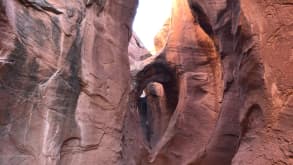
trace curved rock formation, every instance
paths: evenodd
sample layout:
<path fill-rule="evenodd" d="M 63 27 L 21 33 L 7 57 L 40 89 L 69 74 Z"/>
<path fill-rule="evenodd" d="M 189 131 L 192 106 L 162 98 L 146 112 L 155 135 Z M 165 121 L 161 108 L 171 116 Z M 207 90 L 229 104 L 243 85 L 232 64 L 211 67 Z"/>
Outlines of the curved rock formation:
<path fill-rule="evenodd" d="M 133 97 L 137 98 L 143 89 L 148 92 L 148 84 L 155 82 L 161 83 L 163 87 L 167 105 L 172 101 L 172 106 L 165 106 L 171 114 L 163 125 L 168 125 L 163 134 L 158 134 L 162 131 L 155 127 L 149 127 L 151 133 L 160 137 L 151 137 L 144 131 L 139 131 L 137 125 L 135 133 L 124 133 L 127 138 L 125 154 L 129 156 L 127 158 L 128 164 L 208 165 L 251 164 L 292 164 L 292 153 L 290 149 L 292 145 L 292 94 L 291 63 L 292 49 L 291 45 L 293 38 L 291 34 L 293 19 L 291 11 L 293 6 L 289 1 L 248 1 L 244 0 L 230 1 L 174 0 L 170 26 L 165 26 L 155 40 L 159 49 L 164 49 L 152 63 L 148 65 L 136 75 L 136 86 Z M 150 116 L 135 115 L 135 110 L 130 110 L 124 128 L 128 131 L 129 125 L 137 124 L 133 118 L 142 119 L 148 121 L 148 125 L 154 125 L 164 120 Z M 157 105 L 156 107 L 148 106 L 147 110 L 152 114 L 160 113 L 164 106 L 153 101 L 150 95 L 147 104 Z M 144 111 L 138 105 L 138 112 Z M 172 88 L 168 88 L 168 84 L 172 84 Z M 146 140 L 144 136 L 151 138 Z M 147 134 L 140 136 L 136 134 Z M 167 43 L 164 47 L 162 43 Z"/>
<path fill-rule="evenodd" d="M 147 66 L 140 72 L 136 75 L 137 91 L 137 98 L 149 82 L 158 82 L 162 84 L 166 98 L 166 106 L 171 115 L 167 121 L 165 120 L 167 127 L 164 132 L 157 140 L 155 144 L 148 145 L 142 138 L 138 139 L 134 146 L 129 146 L 134 155 L 139 154 L 135 149 L 131 148 L 143 144 L 150 153 L 150 160 L 144 156 L 137 160 L 133 160 L 137 165 L 141 161 L 145 163 L 152 162 L 149 164 L 181 164 L 192 156 L 207 143 L 215 125 L 219 110 L 220 105 L 221 75 L 220 61 L 212 41 L 208 35 L 204 33 L 199 24 L 194 24 L 194 18 L 192 14 L 187 1 L 174 1 L 173 10 L 173 14 L 171 18 L 171 24 L 169 27 L 171 32 L 168 37 L 166 46 L 162 54 L 157 57 L 154 62 Z M 134 125 L 135 113 L 125 125 Z M 162 130 L 152 129 L 153 134 L 158 134 Z M 128 133 L 124 135 L 130 139 L 131 134 Z M 135 136 L 140 132 L 132 134 Z M 160 121 L 154 121 L 155 123 Z"/>
<path fill-rule="evenodd" d="M 290 103 L 292 85 L 291 72 L 287 70 L 291 62 L 282 59 L 290 59 L 292 49 L 289 43 L 292 43 L 293 37 L 288 33 L 292 27 L 293 20 L 292 13 L 288 11 L 293 9 L 292 3 L 288 1 L 246 1 L 242 0 L 236 1 L 217 1 L 217 3 L 210 3 L 198 0 L 190 0 L 190 5 L 194 12 L 198 15 L 197 19 L 202 27 L 212 27 L 214 40 L 222 59 L 224 83 L 223 102 L 221 108 L 221 116 L 219 117 L 217 126 L 203 156 L 200 164 L 214 164 L 219 161 L 227 164 L 249 164 L 292 164 L 292 159 L 288 149 L 292 142 L 292 125 L 289 124 L 292 118 L 290 107 Z M 207 34 L 210 30 L 205 30 Z M 272 51 L 275 47 L 276 51 Z M 282 73 L 286 72 L 286 76 Z"/>

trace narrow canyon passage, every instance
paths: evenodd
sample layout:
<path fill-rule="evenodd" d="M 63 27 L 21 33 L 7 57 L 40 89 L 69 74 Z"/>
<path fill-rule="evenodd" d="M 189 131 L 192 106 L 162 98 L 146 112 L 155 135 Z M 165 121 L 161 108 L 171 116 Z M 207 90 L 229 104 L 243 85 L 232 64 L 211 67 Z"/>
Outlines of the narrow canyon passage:
<path fill-rule="evenodd" d="M 142 44 L 139 37 L 132 29 L 139 2 L 137 0 L 0 0 L 0 165 L 289 165 L 293 164 L 293 57 L 292 52 L 293 34 L 293 3 L 289 0 L 172 0 L 172 11 L 154 40 L 154 50 L 149 51 Z"/>
<path fill-rule="evenodd" d="M 225 165 L 232 164 L 291 164 L 292 160 L 284 150 L 277 147 L 276 143 L 289 147 L 292 142 L 291 136 L 292 132 L 274 131 L 282 129 L 278 123 L 278 114 L 274 109 L 279 109 L 281 104 L 287 104 L 285 100 L 281 101 L 280 96 L 276 97 L 274 81 L 270 75 L 265 75 L 265 70 L 274 55 L 266 51 L 267 47 L 261 47 L 267 43 L 259 38 L 268 36 L 260 31 L 263 25 L 267 24 L 268 18 L 257 13 L 258 8 L 261 12 L 265 6 L 271 4 L 279 7 L 292 8 L 291 4 L 280 4 L 272 2 L 217 1 L 213 3 L 193 0 L 187 1 L 173 1 L 172 14 L 155 38 L 155 48 L 157 52 L 156 56 L 145 60 L 145 66 L 133 77 L 135 86 L 131 97 L 138 98 L 143 88 L 148 94 L 145 98 L 145 109 L 140 109 L 140 102 L 133 98 L 130 103 L 139 102 L 138 108 L 132 107 L 126 116 L 125 130 L 135 129 L 134 133 L 126 132 L 125 153 L 131 154 L 126 157 L 129 164 L 173 164 L 208 165 L 221 164 Z M 129 125 L 135 125 L 135 121 L 142 121 L 141 126 L 134 127 Z M 169 89 L 165 87 L 166 82 L 171 83 L 173 88 Z M 154 88 L 153 82 L 159 82 L 161 87 Z M 283 48 L 289 50 L 287 42 L 283 41 Z M 160 67 L 168 68 L 168 72 L 164 72 Z M 273 148 L 275 152 L 271 153 L 265 152 Z M 292 37 L 288 37 L 286 41 L 292 41 Z M 168 106 L 168 102 L 173 102 L 173 106 Z M 140 115 L 134 115 L 137 109 Z M 292 29 L 288 22 L 286 27 Z M 287 88 L 285 93 L 289 92 L 291 88 Z M 158 122 L 164 128 L 158 127 Z M 272 154 L 274 158 L 268 159 Z"/>

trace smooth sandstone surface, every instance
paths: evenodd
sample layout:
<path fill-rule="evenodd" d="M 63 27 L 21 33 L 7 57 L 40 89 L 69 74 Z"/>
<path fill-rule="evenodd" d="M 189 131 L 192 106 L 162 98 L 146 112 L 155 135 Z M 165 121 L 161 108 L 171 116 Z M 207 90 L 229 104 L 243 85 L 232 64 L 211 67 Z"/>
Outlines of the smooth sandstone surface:
<path fill-rule="evenodd" d="M 139 0 L 0 0 L 0 165 L 7 165 L 289 165 L 293 164 L 293 30 L 293 3 L 289 0 L 173 0 L 172 14 L 155 38 L 156 54 L 152 55 L 146 50 L 132 31 L 132 23 Z"/>

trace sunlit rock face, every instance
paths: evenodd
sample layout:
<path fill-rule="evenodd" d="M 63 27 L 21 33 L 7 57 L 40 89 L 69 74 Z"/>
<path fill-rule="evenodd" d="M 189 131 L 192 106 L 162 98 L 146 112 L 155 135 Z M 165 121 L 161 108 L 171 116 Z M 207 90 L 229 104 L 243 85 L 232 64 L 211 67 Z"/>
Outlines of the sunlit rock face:
<path fill-rule="evenodd" d="M 135 75 L 135 86 L 131 94 L 132 101 L 138 106 L 131 107 L 127 114 L 124 126 L 125 145 L 123 152 L 126 164 L 177 165 L 230 165 L 251 164 L 255 165 L 264 164 L 292 164 L 293 121 L 292 94 L 293 85 L 292 58 L 292 48 L 293 38 L 291 33 L 293 20 L 293 7 L 291 2 L 274 0 L 266 1 L 253 1 L 239 0 L 235 1 L 219 0 L 174 0 L 172 15 L 155 39 L 156 50 L 159 54 L 152 62 Z M 139 97 L 143 90 L 147 97 Z M 159 122 L 162 127 L 157 127 Z M 153 93 L 161 93 L 159 96 Z"/>
<path fill-rule="evenodd" d="M 0 165 L 58 165 L 103 164 L 108 165 L 121 164 L 122 140 L 121 132 L 124 114 L 128 108 L 127 103 L 130 86 L 130 78 L 127 48 L 132 32 L 131 27 L 137 4 L 136 0 L 87 1 L 83 0 L 66 1 L 58 0 L 1 0 L 0 21 L 0 144 Z"/>
<path fill-rule="evenodd" d="M 168 37 L 170 34 L 171 33 L 170 28 L 171 22 L 171 18 L 168 18 L 165 22 L 163 26 L 156 36 L 155 35 L 154 42 L 155 52 L 158 53 L 163 50 L 166 45 L 168 38 Z"/>

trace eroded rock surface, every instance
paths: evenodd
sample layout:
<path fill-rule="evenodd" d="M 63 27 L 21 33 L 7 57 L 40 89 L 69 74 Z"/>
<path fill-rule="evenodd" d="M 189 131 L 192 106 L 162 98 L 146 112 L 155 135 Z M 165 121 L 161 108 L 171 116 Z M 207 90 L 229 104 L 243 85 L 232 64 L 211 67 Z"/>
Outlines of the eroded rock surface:
<path fill-rule="evenodd" d="M 103 164 L 108 165 L 121 164 L 123 115 L 128 108 L 128 98 L 130 78 L 127 48 L 132 32 L 131 28 L 137 4 L 137 0 L 121 1 L 123 0 L 97 1 L 76 0 L 72 1 L 54 0 L 1 0 L 0 31 L 0 147 L 0 165 L 57 165 Z"/>
<path fill-rule="evenodd" d="M 131 28 L 138 0 L 76 0 L 72 1 L 52 0 L 0 0 L 0 165 L 7 165 L 179 165 L 293 165 L 293 56 L 292 52 L 293 35 L 293 3 L 289 0 L 173 0 L 172 14 L 155 40 L 157 54 L 152 56 L 143 47 Z"/>
<path fill-rule="evenodd" d="M 133 32 L 132 36 L 129 43 L 128 50 L 128 54 L 130 66 L 130 71 L 133 76 L 146 65 L 151 58 L 150 57 L 152 56 L 149 51 L 145 48 L 143 44 L 135 33 Z"/>
<path fill-rule="evenodd" d="M 207 34 L 206 35 L 199 25 L 194 23 L 194 18 L 192 14 L 187 1 L 174 1 L 173 13 L 169 27 L 170 35 L 169 33 L 164 51 L 149 65 L 136 75 L 137 86 L 136 91 L 138 96 L 151 82 L 156 82 L 162 84 L 166 102 L 166 108 L 156 109 L 149 107 L 153 114 L 158 113 L 165 116 L 164 122 L 160 117 L 148 119 L 150 124 L 162 123 L 162 125 L 166 125 L 166 129 L 159 129 L 156 127 L 151 127 L 151 131 L 154 139 L 145 140 L 145 138 L 136 138 L 134 145 L 128 145 L 130 154 L 134 154 L 133 158 L 138 158 L 130 161 L 133 164 L 182 164 L 200 150 L 208 141 L 216 122 L 219 113 L 221 82 L 221 70 L 219 57 L 213 42 Z M 130 139 L 134 138 L 138 134 L 145 132 L 138 130 L 131 136 L 128 132 L 124 135 Z M 136 114 L 130 110 L 133 114 L 128 115 L 133 115 L 125 125 L 134 125 L 135 120 L 132 120 Z M 146 148 L 146 153 L 142 153 L 136 152 L 139 145 Z M 167 34 L 157 37 L 157 41 L 161 37 Z M 139 159 L 138 153 L 142 155 Z M 162 33 L 167 33 L 163 29 Z M 168 112 L 167 116 L 164 111 Z M 135 149 L 130 147 L 138 147 Z"/>
<path fill-rule="evenodd" d="M 138 103 L 137 111 L 133 108 L 128 112 L 125 125 L 125 134 L 126 140 L 124 153 L 128 164 L 179 165 L 207 165 L 276 164 L 293 164 L 291 148 L 293 140 L 292 128 L 292 91 L 293 87 L 292 78 L 292 46 L 293 38 L 292 34 L 293 26 L 293 2 L 273 0 L 265 1 L 255 1 L 239 0 L 235 1 L 219 0 L 174 0 L 172 14 L 170 23 L 165 25 L 156 38 L 157 50 L 163 49 L 156 58 L 136 75 L 136 87 L 133 91 Z M 158 103 L 160 97 L 153 99 L 154 95 L 148 95 L 146 109 L 141 106 L 139 95 L 143 91 L 150 91 L 149 86 L 155 82 L 161 84 L 162 88 L 156 91 L 163 91 L 166 105 Z M 166 108 L 169 114 L 164 114 L 167 121 L 153 115 L 155 114 L 163 114 Z M 168 127 L 162 130 L 154 125 L 162 123 Z M 137 131 L 134 133 L 129 132 L 130 128 Z"/>

